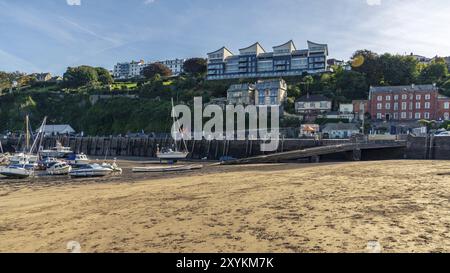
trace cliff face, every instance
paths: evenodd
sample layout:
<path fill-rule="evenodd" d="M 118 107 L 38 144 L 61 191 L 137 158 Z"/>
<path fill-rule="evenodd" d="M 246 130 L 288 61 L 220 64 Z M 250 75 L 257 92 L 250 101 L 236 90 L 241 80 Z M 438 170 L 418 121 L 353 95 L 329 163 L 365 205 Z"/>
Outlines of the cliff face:
<path fill-rule="evenodd" d="M 169 131 L 171 125 L 170 108 L 170 101 L 164 101 L 148 98 L 114 97 L 98 100 L 93 104 L 88 95 L 80 94 L 75 94 L 49 93 L 35 93 L 4 95 L 0 97 L 0 133 L 7 131 L 14 131 L 23 130 L 24 124 L 24 117 L 28 114 L 34 130 L 46 115 L 50 124 L 69 124 L 78 132 L 82 131 L 90 135 L 98 135 L 121 134 L 129 132 L 139 132 L 143 130 L 147 132 L 162 131 Z"/>

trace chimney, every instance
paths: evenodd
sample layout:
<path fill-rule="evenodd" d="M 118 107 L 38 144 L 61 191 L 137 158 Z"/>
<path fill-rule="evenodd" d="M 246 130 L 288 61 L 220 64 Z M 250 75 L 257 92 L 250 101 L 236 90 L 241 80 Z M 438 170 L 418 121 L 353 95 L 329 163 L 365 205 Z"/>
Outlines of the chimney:
<path fill-rule="evenodd" d="M 415 84 L 413 84 L 411 85 L 412 89 L 415 89 Z"/>

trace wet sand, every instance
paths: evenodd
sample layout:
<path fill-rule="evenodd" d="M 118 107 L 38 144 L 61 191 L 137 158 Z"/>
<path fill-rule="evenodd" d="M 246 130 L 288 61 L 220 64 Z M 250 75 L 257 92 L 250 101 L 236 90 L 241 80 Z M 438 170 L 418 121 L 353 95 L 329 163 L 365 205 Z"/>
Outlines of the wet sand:
<path fill-rule="evenodd" d="M 450 161 L 391 161 L 309 164 L 248 165 L 242 166 L 209 166 L 199 171 L 169 174 L 132 174 L 130 168 L 139 164 L 123 160 L 120 165 L 125 168 L 123 176 L 91 179 L 76 179 L 58 178 L 23 181 L 0 180 L 0 252 L 66 252 L 67 241 L 79 241 L 83 252 L 365 252 L 368 241 L 379 241 L 384 252 L 450 252 Z"/>

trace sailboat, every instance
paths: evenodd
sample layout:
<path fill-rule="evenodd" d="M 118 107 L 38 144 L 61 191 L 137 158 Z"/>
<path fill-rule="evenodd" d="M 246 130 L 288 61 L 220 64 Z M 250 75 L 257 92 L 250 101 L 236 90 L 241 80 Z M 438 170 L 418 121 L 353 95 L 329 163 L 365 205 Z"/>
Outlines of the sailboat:
<path fill-rule="evenodd" d="M 185 150 L 183 151 L 179 151 L 176 143 L 174 143 L 172 147 L 164 147 L 160 150 L 159 146 L 158 145 L 156 156 L 161 160 L 165 160 L 174 161 L 186 159 L 189 154 L 187 146 L 185 141 L 183 137 L 182 138 L 182 142 L 184 146 Z M 172 116 L 174 124 L 177 122 L 179 129 L 180 127 L 179 120 L 175 121 L 175 112 L 173 98 L 172 99 Z"/>
<path fill-rule="evenodd" d="M 40 129 L 30 149 L 30 138 L 29 121 L 29 117 L 27 114 L 26 119 L 26 144 L 25 151 L 22 153 L 14 154 L 10 159 L 10 166 L 0 168 L 0 174 L 7 177 L 12 178 L 26 178 L 34 175 L 35 168 L 37 167 L 38 155 L 33 155 L 32 153 L 37 146 L 40 137 L 43 133 L 42 129 Z M 44 118 L 43 124 L 44 126 L 46 122 L 46 118 Z"/>
<path fill-rule="evenodd" d="M 17 153 L 13 155 L 10 159 L 10 165 L 0 168 L 0 174 L 7 177 L 12 178 L 23 178 L 30 177 L 34 172 L 34 168 L 37 160 L 37 156 L 32 156 L 29 149 L 30 145 L 29 117 L 27 114 L 26 119 L 26 145 L 24 153 Z"/>

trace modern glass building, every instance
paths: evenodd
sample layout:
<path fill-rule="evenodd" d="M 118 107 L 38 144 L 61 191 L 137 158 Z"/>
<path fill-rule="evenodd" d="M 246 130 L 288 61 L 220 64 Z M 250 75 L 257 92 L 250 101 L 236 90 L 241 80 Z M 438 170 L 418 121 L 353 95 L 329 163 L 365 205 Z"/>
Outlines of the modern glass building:
<path fill-rule="evenodd" d="M 298 50 L 292 40 L 282 45 L 273 47 L 273 52 L 266 52 L 260 44 L 256 43 L 248 47 L 239 50 L 239 55 L 235 55 L 225 47 L 208 54 L 208 80 L 232 79 L 241 78 L 253 78 L 276 77 L 301 75 L 305 73 L 313 74 L 326 72 L 327 68 L 328 46 L 325 44 L 319 44 L 308 41 L 308 49 Z"/>

